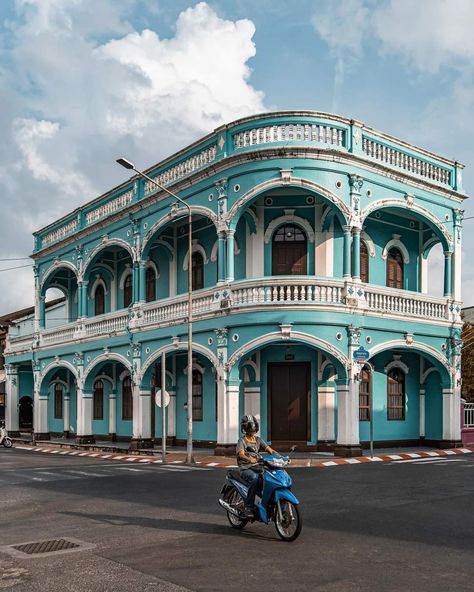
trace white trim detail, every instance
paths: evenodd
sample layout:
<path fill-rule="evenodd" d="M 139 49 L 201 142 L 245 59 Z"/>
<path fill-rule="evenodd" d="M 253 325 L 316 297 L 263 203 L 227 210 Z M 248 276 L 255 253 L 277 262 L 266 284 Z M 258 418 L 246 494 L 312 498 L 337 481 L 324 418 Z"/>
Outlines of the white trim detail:
<path fill-rule="evenodd" d="M 188 345 L 188 341 L 180 341 L 165 346 L 156 351 L 148 357 L 142 365 L 138 376 L 139 384 L 141 384 L 146 372 L 150 366 L 156 359 L 160 358 L 162 354 L 174 353 L 181 350 L 187 350 Z M 209 360 L 216 369 L 218 375 L 222 374 L 222 368 L 213 352 L 207 348 L 197 343 L 193 342 L 192 347 L 193 351 L 201 354 Z"/>
<path fill-rule="evenodd" d="M 119 282 L 119 289 L 122 290 L 124 289 L 124 285 L 125 281 L 129 275 L 133 275 L 133 270 L 131 264 L 126 264 L 126 268 L 125 269 L 122 273 Z M 133 276 L 132 278 L 132 283 L 133 281 Z"/>
<path fill-rule="evenodd" d="M 401 369 L 404 373 L 406 376 L 409 372 L 409 368 L 405 363 L 400 360 L 401 356 L 399 355 L 394 355 L 393 357 L 394 359 L 385 366 L 384 369 L 385 374 L 388 374 L 392 369 L 397 368 Z"/>
<path fill-rule="evenodd" d="M 131 374 L 129 370 L 125 369 L 124 369 L 119 376 L 119 382 L 122 383 L 126 377 L 131 377 Z"/>
<path fill-rule="evenodd" d="M 40 292 L 42 293 L 46 283 L 48 277 L 61 268 L 66 268 L 71 270 L 74 274 L 77 282 L 79 277 L 79 272 L 77 268 L 71 263 L 67 261 L 59 261 L 54 263 L 46 270 L 41 280 L 40 288 Z"/>
<path fill-rule="evenodd" d="M 430 373 L 437 372 L 439 373 L 439 369 L 435 367 L 431 367 L 422 373 L 422 375 L 420 381 L 420 385 L 424 385 Z"/>
<path fill-rule="evenodd" d="M 172 209 L 170 211 L 155 222 L 145 235 L 142 242 L 141 251 L 143 254 L 151 243 L 152 245 L 153 238 L 160 228 L 172 221 L 185 217 L 189 211 L 184 206 Z M 191 206 L 191 214 L 201 215 L 210 219 L 216 227 L 216 231 L 218 230 L 217 226 L 218 224 L 216 214 L 211 209 L 201 206 Z"/>
<path fill-rule="evenodd" d="M 279 217 L 272 220 L 268 225 L 264 235 L 264 240 L 265 244 L 268 244 L 272 238 L 274 231 L 284 224 L 293 224 L 301 227 L 305 232 L 309 242 L 314 243 L 315 239 L 315 234 L 313 228 L 307 220 L 301 217 L 293 215 L 295 210 L 285 209 L 285 215 Z"/>
<path fill-rule="evenodd" d="M 84 262 L 81 270 L 80 279 L 84 278 L 88 269 L 88 268 L 95 257 L 103 250 L 105 250 L 112 246 L 119 246 L 128 252 L 133 262 L 136 258 L 134 251 L 132 247 L 129 243 L 122 239 L 114 238 L 108 238 L 105 240 L 103 239 L 88 255 Z"/>
<path fill-rule="evenodd" d="M 217 239 L 214 244 L 211 251 L 210 261 L 213 262 L 217 261 L 218 247 L 218 239 Z M 234 255 L 238 255 L 240 252 L 240 248 L 237 240 L 234 234 Z"/>
<path fill-rule="evenodd" d="M 83 381 L 85 383 L 91 372 L 97 364 L 106 361 L 117 361 L 122 363 L 130 374 L 132 369 L 129 361 L 123 356 L 117 353 L 108 352 L 101 354 L 92 360 L 84 370 Z"/>
<path fill-rule="evenodd" d="M 329 343 L 312 335 L 298 331 L 291 331 L 291 340 L 302 342 L 321 350 L 327 355 L 331 356 L 336 359 L 346 370 L 349 366 L 349 361 L 343 353 Z M 285 338 L 281 331 L 276 331 L 254 339 L 248 342 L 235 351 L 228 360 L 228 368 L 231 369 L 236 363 L 241 358 L 250 352 L 256 349 L 272 343 L 280 342 Z"/>
<path fill-rule="evenodd" d="M 204 247 L 200 244 L 197 243 L 198 239 L 193 239 L 192 254 L 197 252 L 202 255 L 204 264 L 209 264 L 209 259 L 206 252 Z M 188 249 L 184 258 L 183 263 L 183 271 L 188 271 L 189 251 Z"/>
<path fill-rule="evenodd" d="M 367 248 L 370 257 L 374 257 L 376 253 L 374 244 L 372 240 L 366 231 L 362 230 L 360 234 L 360 238 L 362 242 L 364 242 Z"/>
<path fill-rule="evenodd" d="M 42 370 L 39 376 L 38 383 L 38 391 L 41 392 L 42 384 L 45 378 L 50 371 L 54 369 L 61 368 L 65 368 L 71 371 L 76 380 L 76 386 L 79 378 L 77 370 L 71 363 L 65 360 L 59 360 L 50 363 Z"/>
<path fill-rule="evenodd" d="M 404 264 L 408 264 L 410 260 L 409 254 L 407 249 L 400 239 L 402 235 L 393 234 L 391 240 L 387 242 L 383 250 L 381 255 L 382 259 L 387 260 L 389 250 L 393 247 L 395 247 L 399 249 L 403 257 Z"/>
<path fill-rule="evenodd" d="M 194 361 L 192 364 L 192 370 L 197 370 L 202 374 L 200 375 L 204 375 L 206 368 L 199 364 L 198 362 Z M 185 366 L 183 370 L 183 374 L 186 375 L 187 375 L 187 366 Z"/>
<path fill-rule="evenodd" d="M 97 274 L 93 284 L 92 285 L 89 291 L 89 297 L 94 300 L 96 290 L 99 285 L 102 285 L 104 289 L 104 294 L 106 295 L 108 294 L 108 290 L 105 282 L 103 278 L 98 274 Z"/>
<path fill-rule="evenodd" d="M 394 207 L 417 213 L 424 217 L 435 225 L 447 243 L 444 247 L 446 251 L 446 246 L 450 246 L 453 242 L 453 238 L 449 232 L 446 229 L 442 222 L 433 214 L 423 207 L 422 207 L 415 203 L 409 207 L 407 205 L 405 201 L 394 199 L 383 199 L 374 202 L 362 210 L 360 218 L 362 224 L 368 216 L 374 211 L 390 207 Z"/>
<path fill-rule="evenodd" d="M 153 261 L 150 259 L 148 259 L 145 264 L 146 268 L 151 268 L 154 270 L 155 276 L 156 279 L 160 278 L 160 273 L 158 268 L 154 261 Z"/>

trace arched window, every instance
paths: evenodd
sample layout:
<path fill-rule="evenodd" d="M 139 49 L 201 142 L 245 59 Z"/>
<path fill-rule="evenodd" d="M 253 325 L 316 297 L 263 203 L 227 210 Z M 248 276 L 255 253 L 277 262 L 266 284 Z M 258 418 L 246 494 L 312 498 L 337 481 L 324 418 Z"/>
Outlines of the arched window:
<path fill-rule="evenodd" d="M 55 419 L 63 419 L 63 386 L 59 383 L 55 383 L 54 388 L 54 415 Z"/>
<path fill-rule="evenodd" d="M 133 285 L 132 274 L 130 274 L 125 278 L 124 285 L 123 294 L 124 304 L 124 308 L 129 306 L 132 302 L 132 287 Z"/>
<path fill-rule="evenodd" d="M 103 418 L 104 389 L 104 385 L 103 381 L 99 379 L 99 380 L 95 381 L 94 385 L 93 400 L 93 420 L 102 420 Z"/>
<path fill-rule="evenodd" d="M 202 289 L 204 286 L 204 262 L 202 254 L 198 252 L 194 252 L 192 256 L 192 286 L 194 290 Z"/>
<path fill-rule="evenodd" d="M 360 245 L 360 277 L 362 282 L 367 283 L 369 282 L 369 254 L 368 249 L 366 244 L 362 241 Z"/>
<path fill-rule="evenodd" d="M 124 378 L 122 385 L 122 420 L 133 420 L 133 408 L 132 385 L 131 378 L 128 376 Z"/>
<path fill-rule="evenodd" d="M 398 248 L 392 247 L 389 251 L 387 257 L 387 272 L 386 283 L 387 287 L 402 289 L 404 288 L 404 266 L 402 254 Z"/>
<path fill-rule="evenodd" d="M 390 370 L 387 376 L 387 420 L 405 420 L 405 375 L 400 368 L 395 368 Z"/>
<path fill-rule="evenodd" d="M 146 270 L 146 302 L 152 302 L 156 300 L 156 273 L 152 267 L 148 267 Z"/>
<path fill-rule="evenodd" d="M 96 288 L 94 297 L 95 309 L 95 315 L 99 315 L 104 314 L 105 310 L 105 292 L 103 284 L 99 283 Z"/>
<path fill-rule="evenodd" d="M 371 375 L 369 370 L 365 366 L 361 372 L 361 377 L 359 389 L 359 421 L 370 421 L 370 413 L 371 381 Z"/>
<path fill-rule="evenodd" d="M 193 370 L 192 377 L 192 392 L 193 406 L 192 413 L 193 421 L 203 421 L 203 386 L 202 373 L 197 370 Z"/>
<path fill-rule="evenodd" d="M 293 225 L 283 225 L 274 234 L 272 242 L 272 275 L 307 275 L 307 239 L 303 230 L 297 226 Z"/>

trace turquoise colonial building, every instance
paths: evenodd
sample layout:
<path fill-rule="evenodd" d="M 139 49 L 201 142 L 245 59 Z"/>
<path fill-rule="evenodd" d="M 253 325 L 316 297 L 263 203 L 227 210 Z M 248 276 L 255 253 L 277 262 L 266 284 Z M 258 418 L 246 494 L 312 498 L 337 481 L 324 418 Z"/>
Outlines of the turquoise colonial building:
<path fill-rule="evenodd" d="M 155 404 L 155 389 L 160 386 L 161 360 L 165 358 L 166 388 L 171 398 L 166 410 L 169 441 L 180 444 L 186 439 L 187 269 L 193 267 L 193 437 L 196 445 L 231 448 L 239 437 L 239 416 L 249 412 L 261 418 L 261 434 L 278 448 L 295 442 L 304 449 L 335 450 L 338 455 L 355 455 L 368 440 L 371 412 L 376 445 L 417 444 L 455 445 L 460 439 L 460 312 L 462 204 L 466 196 L 461 183 L 462 165 L 365 126 L 362 122 L 320 112 L 298 111 L 256 115 L 230 123 L 145 171 L 187 202 L 193 215 L 192 253 L 188 252 L 187 209 L 138 175 L 35 233 L 35 319 L 31 331 L 8 338 L 7 352 L 7 421 L 10 432 L 19 432 L 19 400 L 33 398 L 33 426 L 38 438 L 63 435 L 83 443 L 106 439 L 128 440 L 136 447 L 148 446 L 161 435 L 161 408 Z M 427 295 L 428 254 L 440 242 L 444 255 L 444 297 Z M 59 289 L 65 296 L 62 322 L 45 314 L 45 299 L 50 288 Z M 359 364 L 356 349 L 369 359 Z"/>

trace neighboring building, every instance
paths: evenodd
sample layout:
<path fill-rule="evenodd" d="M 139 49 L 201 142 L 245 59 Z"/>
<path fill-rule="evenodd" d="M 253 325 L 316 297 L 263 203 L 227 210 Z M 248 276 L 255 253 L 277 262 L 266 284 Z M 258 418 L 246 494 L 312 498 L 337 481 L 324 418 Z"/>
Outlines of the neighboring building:
<path fill-rule="evenodd" d="M 6 373 L 10 368 L 5 368 L 4 352 L 8 339 L 27 335 L 31 339 L 34 326 L 34 307 L 31 307 L 9 313 L 0 317 L 0 421 L 5 420 L 6 386 Z M 33 406 L 33 389 L 28 379 L 31 373 L 27 371 L 22 381 L 22 390 L 16 396 L 17 401 L 19 430 L 32 430 Z M 65 297 L 60 297 L 45 303 L 47 323 L 56 326 L 65 323 Z M 12 368 L 13 374 L 17 373 L 15 368 Z"/>
<path fill-rule="evenodd" d="M 470 323 L 468 324 L 474 325 L 474 306 L 469 306 L 471 307 L 466 307 L 462 309 L 462 318 L 465 323 Z"/>
<path fill-rule="evenodd" d="M 193 252 L 187 252 L 187 210 L 143 178 L 136 176 L 35 234 L 36 322 L 33 335 L 11 336 L 6 356 L 9 365 L 7 418 L 11 432 L 19 429 L 15 403 L 25 387 L 34 391 L 34 427 L 39 438 L 65 433 L 84 443 L 106 438 L 131 440 L 133 446 L 147 446 L 161 434 L 161 410 L 154 403 L 154 388 L 160 383 L 160 356 L 166 355 L 166 387 L 171 396 L 167 410 L 168 436 L 179 445 L 186 439 L 187 268 L 192 265 L 194 292 L 193 436 L 196 444 L 232 450 L 239 435 L 239 417 L 245 412 L 261 417 L 261 434 L 279 448 L 294 442 L 311 449 L 334 449 L 338 455 L 356 455 L 368 439 L 372 396 L 375 445 L 433 443 L 447 447 L 460 442 L 461 223 L 464 194 L 461 183 L 462 165 L 342 117 L 316 112 L 276 112 L 248 117 L 222 127 L 146 171 L 181 196 L 193 210 Z M 432 246 L 441 243 L 445 255 L 444 298 L 427 296 L 428 256 Z M 54 329 L 44 318 L 44 298 L 50 286 L 64 292 L 68 322 Z M 354 360 L 367 354 L 370 360 L 363 367 Z"/>

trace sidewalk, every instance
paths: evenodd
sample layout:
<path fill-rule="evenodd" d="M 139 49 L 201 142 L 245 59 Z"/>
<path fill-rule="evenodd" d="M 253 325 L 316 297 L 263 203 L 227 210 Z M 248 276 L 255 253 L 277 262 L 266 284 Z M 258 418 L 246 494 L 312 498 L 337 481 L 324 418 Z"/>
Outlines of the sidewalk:
<path fill-rule="evenodd" d="M 16 448 L 37 452 L 114 460 L 123 460 L 128 462 L 153 463 L 162 463 L 161 448 L 156 446 L 150 449 L 130 450 L 128 442 L 99 441 L 94 444 L 86 445 L 75 444 L 73 440 L 69 440 L 62 438 L 56 438 L 46 441 L 37 441 L 34 446 L 30 438 L 14 438 Z M 364 451 L 364 456 L 353 458 L 343 458 L 335 457 L 333 453 L 319 452 L 294 452 L 291 456 L 291 467 L 327 467 L 345 465 L 419 458 L 448 456 L 458 454 L 466 454 L 474 452 L 474 448 L 460 448 L 448 450 L 438 450 L 427 447 L 413 447 L 409 448 L 375 449 L 372 457 L 369 451 Z M 215 456 L 213 449 L 194 448 L 193 453 L 195 464 L 211 467 L 236 467 L 235 457 Z M 186 449 L 182 447 L 168 447 L 166 457 L 166 464 L 180 464 L 186 462 Z"/>

